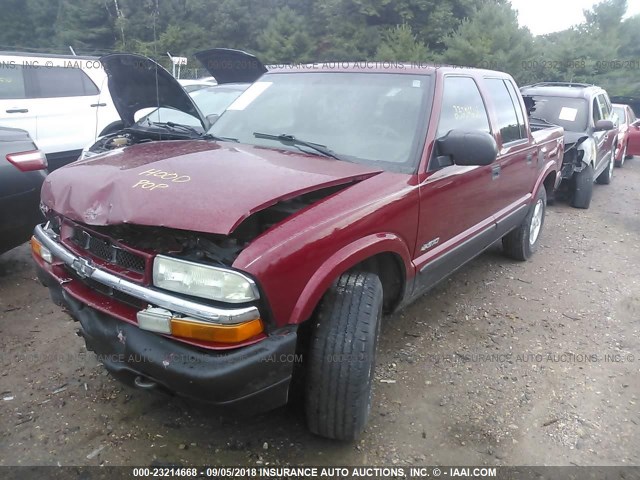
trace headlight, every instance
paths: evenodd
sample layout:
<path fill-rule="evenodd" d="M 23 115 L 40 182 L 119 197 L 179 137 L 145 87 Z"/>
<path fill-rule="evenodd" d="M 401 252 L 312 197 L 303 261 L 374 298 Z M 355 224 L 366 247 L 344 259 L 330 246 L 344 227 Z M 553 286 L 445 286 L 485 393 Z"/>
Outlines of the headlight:
<path fill-rule="evenodd" d="M 591 164 L 592 160 L 596 158 L 597 150 L 595 142 L 591 138 L 587 138 L 579 147 L 579 152 L 578 159 L 587 164 Z M 583 152 L 581 156 L 580 152 Z"/>
<path fill-rule="evenodd" d="M 159 255 L 154 259 L 153 276 L 153 283 L 157 287 L 175 292 L 223 302 L 240 303 L 257 300 L 259 295 L 256 285 L 251 279 L 241 273 L 226 269 Z"/>

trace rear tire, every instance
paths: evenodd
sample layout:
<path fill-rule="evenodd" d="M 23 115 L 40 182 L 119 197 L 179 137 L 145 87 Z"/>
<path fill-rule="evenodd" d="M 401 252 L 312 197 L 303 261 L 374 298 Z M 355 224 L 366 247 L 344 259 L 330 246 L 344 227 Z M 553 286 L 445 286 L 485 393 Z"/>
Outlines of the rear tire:
<path fill-rule="evenodd" d="M 588 209 L 591 201 L 593 189 L 593 166 L 589 165 L 581 171 L 574 174 L 573 181 L 573 197 L 571 203 L 574 208 Z"/>
<path fill-rule="evenodd" d="M 315 317 L 315 327 L 312 334 L 308 356 L 305 403 L 308 430 L 318 435 L 337 440 L 355 440 L 365 427 L 371 404 L 371 394 L 375 365 L 375 354 L 381 321 L 383 298 L 382 285 L 377 275 L 363 272 L 344 273 L 323 298 Z"/>
<path fill-rule="evenodd" d="M 503 250 L 507 256 L 516 260 L 523 261 L 527 260 L 536 251 L 544 223 L 547 201 L 546 188 L 541 185 L 535 198 L 535 200 L 523 222 L 518 227 L 507 234 L 502 238 Z"/>

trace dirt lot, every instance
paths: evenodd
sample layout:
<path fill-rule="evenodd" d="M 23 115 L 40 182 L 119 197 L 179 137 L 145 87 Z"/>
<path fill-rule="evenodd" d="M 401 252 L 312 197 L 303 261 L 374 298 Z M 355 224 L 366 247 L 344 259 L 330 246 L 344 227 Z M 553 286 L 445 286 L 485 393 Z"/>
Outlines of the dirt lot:
<path fill-rule="evenodd" d="M 37 283 L 26 244 L 0 257 L 0 465 L 104 465 L 195 464 L 256 465 L 276 464 L 355 465 L 365 464 L 610 465 L 640 464 L 640 274 L 640 159 L 636 158 L 617 171 L 611 186 L 596 186 L 590 211 L 576 210 L 561 202 L 549 208 L 540 251 L 528 264 L 503 259 L 498 244 L 405 311 L 386 319 L 380 347 L 371 423 L 360 442 L 353 444 L 332 443 L 308 434 L 300 410 L 289 407 L 252 419 L 233 418 L 192 402 L 128 389 L 110 378 L 75 333 L 76 325 L 50 301 L 46 290 Z"/>

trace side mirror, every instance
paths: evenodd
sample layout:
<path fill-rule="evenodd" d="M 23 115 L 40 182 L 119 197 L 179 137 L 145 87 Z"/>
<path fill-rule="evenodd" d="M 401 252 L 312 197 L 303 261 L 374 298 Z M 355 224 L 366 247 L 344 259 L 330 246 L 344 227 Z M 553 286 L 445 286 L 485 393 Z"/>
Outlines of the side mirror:
<path fill-rule="evenodd" d="M 497 145 L 493 136 L 488 133 L 477 130 L 465 130 L 453 129 L 436 141 L 438 155 L 449 157 L 454 164 L 466 166 L 477 166 L 488 165 L 495 161 L 498 151 Z"/>
<path fill-rule="evenodd" d="M 595 131 L 603 131 L 610 130 L 614 129 L 614 123 L 610 120 L 598 120 L 595 124 Z"/>

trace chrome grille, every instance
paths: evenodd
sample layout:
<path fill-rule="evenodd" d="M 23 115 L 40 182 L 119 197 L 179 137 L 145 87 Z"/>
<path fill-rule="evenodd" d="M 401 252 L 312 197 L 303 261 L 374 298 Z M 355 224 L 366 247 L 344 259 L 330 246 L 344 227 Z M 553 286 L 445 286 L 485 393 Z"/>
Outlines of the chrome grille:
<path fill-rule="evenodd" d="M 81 228 L 75 227 L 71 239 L 75 245 L 96 257 L 125 269 L 140 273 L 144 273 L 146 265 L 145 258 L 125 250 L 110 242 L 94 236 Z"/>

